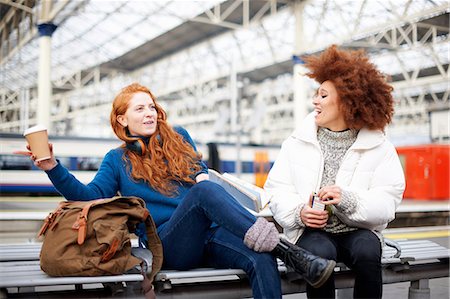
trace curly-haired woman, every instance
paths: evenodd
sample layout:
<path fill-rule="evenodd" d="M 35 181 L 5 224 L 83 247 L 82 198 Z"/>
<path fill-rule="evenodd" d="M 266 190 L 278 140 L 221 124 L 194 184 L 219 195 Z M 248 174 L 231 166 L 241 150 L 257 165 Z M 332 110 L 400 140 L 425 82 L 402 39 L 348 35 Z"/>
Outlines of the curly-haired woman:
<path fill-rule="evenodd" d="M 124 196 L 136 196 L 144 199 L 157 227 L 158 234 L 162 242 L 164 257 L 163 268 L 183 270 L 199 267 L 232 268 L 242 269 L 249 275 L 254 298 L 281 298 L 281 282 L 275 257 L 279 257 L 301 274 L 312 286 L 317 287 L 326 281 L 333 271 L 336 262 L 318 257 L 295 245 L 280 239 L 279 234 L 274 224 L 262 218 L 256 218 L 244 208 L 220 186 L 208 180 L 208 171 L 187 131 L 179 127 L 172 128 L 167 122 L 166 114 L 153 95 L 146 87 L 135 83 L 124 88 L 115 98 L 109 120 L 115 133 L 125 144 L 107 153 L 93 181 L 85 185 L 72 176 L 67 169 L 57 162 L 53 154 L 50 159 L 38 162 L 30 151 L 23 153 L 30 155 L 36 166 L 46 171 L 50 179 L 59 192 L 68 200 L 88 200 L 111 197 L 119 192 Z"/>
<path fill-rule="evenodd" d="M 396 209 L 401 201 L 405 186 L 404 175 L 395 148 L 385 137 L 384 128 L 390 123 L 393 113 L 392 87 L 386 82 L 385 78 L 361 51 L 344 51 L 333 45 L 320 54 L 304 57 L 305 65 L 310 71 L 307 75 L 321 84 L 312 100 L 314 109 L 283 144 L 280 152 L 269 174 L 265 189 L 273 195 L 270 207 L 276 221 L 282 226 L 287 237 L 290 241 L 324 258 L 342 261 L 355 272 L 354 298 L 382 298 L 381 257 L 382 237 L 380 233 L 395 216 Z M 306 287 L 308 298 L 335 298 L 334 278 L 333 274 L 321 288 Z M 312 204 L 312 192 L 316 192 L 326 209 L 313 209 Z"/>

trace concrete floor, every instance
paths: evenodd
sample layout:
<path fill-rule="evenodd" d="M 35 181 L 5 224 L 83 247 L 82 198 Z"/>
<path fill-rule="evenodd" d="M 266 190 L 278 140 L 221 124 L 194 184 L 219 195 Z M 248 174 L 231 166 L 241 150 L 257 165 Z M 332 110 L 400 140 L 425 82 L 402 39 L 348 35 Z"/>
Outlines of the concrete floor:
<path fill-rule="evenodd" d="M 430 290 L 430 299 L 446 299 L 450 298 L 449 293 L 449 285 L 450 277 L 441 278 L 430 280 L 429 286 Z M 408 281 L 404 283 L 400 283 L 385 285 L 383 287 L 383 299 L 404 299 L 408 298 L 408 292 L 410 284 Z M 305 299 L 307 298 L 306 294 L 297 294 L 287 295 L 283 296 L 283 299 Z M 340 297 L 343 299 L 352 298 L 351 295 Z"/>
<path fill-rule="evenodd" d="M 104 291 L 86 290 L 82 292 L 66 291 L 45 293 L 11 294 L 7 297 L 0 297 L 1 298 L 25 298 L 29 299 L 33 298 L 46 299 L 58 299 L 62 298 L 69 299 L 73 299 L 77 298 L 84 299 L 115 298 L 145 299 L 145 297 L 134 292 L 119 293 L 114 296 Z M 449 298 L 449 279 L 447 276 L 446 278 L 442 278 L 430 280 L 430 299 L 445 299 Z M 383 292 L 383 299 L 404 299 L 408 298 L 409 283 L 398 283 L 396 284 L 384 285 Z M 292 294 L 283 296 L 283 299 L 305 299 L 308 297 L 303 293 L 301 294 Z M 353 298 L 350 296 L 343 295 L 341 299 Z M 165 298 L 171 298 L 166 296 L 162 296 Z M 417 299 L 422 297 L 414 297 Z"/>

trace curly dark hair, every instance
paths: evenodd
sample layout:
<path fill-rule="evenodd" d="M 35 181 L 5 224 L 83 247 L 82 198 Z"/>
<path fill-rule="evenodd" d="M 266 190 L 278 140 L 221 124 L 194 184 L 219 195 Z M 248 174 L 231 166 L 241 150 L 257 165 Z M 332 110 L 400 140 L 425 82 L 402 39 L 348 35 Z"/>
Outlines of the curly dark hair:
<path fill-rule="evenodd" d="M 386 77 L 371 63 L 363 50 L 340 50 L 336 45 L 332 45 L 320 54 L 307 56 L 303 57 L 306 66 L 310 71 L 307 75 L 321 84 L 328 80 L 332 81 L 336 88 L 341 102 L 340 109 L 349 128 L 358 129 L 365 127 L 369 129 L 377 129 L 384 130 L 385 126 L 391 122 L 394 111 L 394 103 L 392 93 L 393 87 L 387 83 Z"/>

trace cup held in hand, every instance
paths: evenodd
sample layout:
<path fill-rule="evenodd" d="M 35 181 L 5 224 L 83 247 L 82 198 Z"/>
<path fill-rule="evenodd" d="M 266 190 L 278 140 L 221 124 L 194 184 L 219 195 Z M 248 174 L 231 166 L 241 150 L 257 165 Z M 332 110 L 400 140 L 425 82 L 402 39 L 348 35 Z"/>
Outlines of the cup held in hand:
<path fill-rule="evenodd" d="M 50 159 L 51 155 L 48 143 L 48 135 L 46 127 L 40 125 L 36 125 L 25 130 L 24 135 L 30 147 L 31 151 L 36 157 L 36 161 L 40 161 Z"/>

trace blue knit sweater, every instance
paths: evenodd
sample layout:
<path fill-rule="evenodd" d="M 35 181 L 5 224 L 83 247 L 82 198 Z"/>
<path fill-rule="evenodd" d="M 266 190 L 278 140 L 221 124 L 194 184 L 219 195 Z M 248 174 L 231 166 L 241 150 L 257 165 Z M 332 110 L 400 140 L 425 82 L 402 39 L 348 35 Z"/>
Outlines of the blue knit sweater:
<path fill-rule="evenodd" d="M 128 172 L 126 163 L 123 158 L 125 148 L 117 148 L 111 150 L 106 154 L 98 171 L 94 178 L 89 184 L 85 185 L 73 176 L 61 163 L 46 173 L 55 187 L 67 200 L 88 200 L 113 197 L 119 192 L 123 196 L 136 196 L 143 199 L 154 220 L 157 227 L 158 228 L 168 220 L 180 202 L 193 185 L 187 183 L 178 185 L 177 194 L 171 197 L 162 194 L 151 187 L 144 181 L 134 181 L 130 176 Z M 196 146 L 186 130 L 180 127 L 174 127 L 175 131 L 179 133 L 197 151 Z M 194 176 L 199 174 L 208 172 L 206 165 L 200 160 L 202 170 Z"/>

